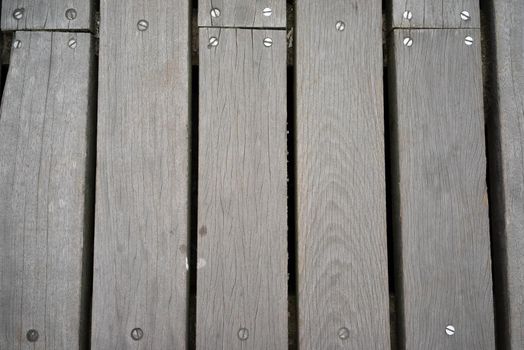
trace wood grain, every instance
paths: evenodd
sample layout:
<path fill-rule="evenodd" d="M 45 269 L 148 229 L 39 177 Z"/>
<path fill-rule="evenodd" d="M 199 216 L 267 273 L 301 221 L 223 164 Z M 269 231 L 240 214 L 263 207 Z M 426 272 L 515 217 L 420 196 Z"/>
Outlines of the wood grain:
<path fill-rule="evenodd" d="M 387 256 L 384 134 L 381 1 L 348 1 L 340 0 L 325 2 L 305 0 L 296 3 L 296 139 L 298 255 L 299 349 L 390 349 Z M 337 333 L 343 326 L 349 330 L 349 338 L 341 339 Z M 339 20 L 345 22 L 345 31 L 337 31 L 336 24 Z"/>
<path fill-rule="evenodd" d="M 392 0 L 391 22 L 394 28 L 480 28 L 480 17 L 479 0 Z M 461 12 L 465 10 L 470 13 L 470 20 L 465 21 L 461 19 Z M 412 15 L 411 20 L 405 19 L 403 15 L 405 11 L 411 11 Z"/>
<path fill-rule="evenodd" d="M 273 28 L 286 28 L 286 0 L 198 0 L 198 20 L 199 26 L 228 27 Z M 211 9 L 219 9 L 221 15 L 217 17 L 211 16 Z M 267 8 L 271 9 L 271 16 L 264 15 L 263 10 Z"/>
<path fill-rule="evenodd" d="M 187 274 L 186 267 L 188 237 L 189 71 L 189 4 L 187 0 L 151 0 L 146 2 L 139 0 L 104 0 L 101 4 L 101 30 L 100 37 L 97 187 L 92 335 L 93 349 L 186 349 Z M 143 329 L 144 335 L 140 341 L 134 341 L 129 334 L 136 327 Z M 147 31 L 138 31 L 137 22 L 143 18 L 150 23 Z"/>
<path fill-rule="evenodd" d="M 58 29 L 65 30 L 88 30 L 92 29 L 95 1 L 85 0 L 2 0 L 1 23 L 2 30 L 54 30 Z M 76 18 L 70 21 L 66 16 L 67 9 L 76 9 Z M 16 20 L 13 15 L 15 9 L 23 9 L 23 16 L 20 20 Z"/>
<path fill-rule="evenodd" d="M 287 349 L 287 257 L 286 112 L 286 32 L 281 30 L 217 29 L 200 29 L 200 113 L 199 128 L 198 257 L 205 265 L 198 270 L 197 297 L 197 320 L 196 349 Z M 239 328 L 246 328 L 249 333 L 248 339 L 242 342 L 238 336 Z M 208 47 L 209 37 L 219 38 L 219 46 Z M 267 37 L 272 38 L 273 46 L 265 47 L 262 41 Z"/>
<path fill-rule="evenodd" d="M 0 349 L 78 349 L 89 334 L 84 322 L 88 304 L 83 291 L 87 286 L 85 276 L 92 267 L 83 265 L 92 237 L 91 219 L 93 174 L 89 169 L 93 168 L 94 137 L 93 82 L 90 77 L 94 67 L 91 38 L 89 34 L 17 32 L 14 39 L 21 42 L 22 48 L 12 49 L 10 67 L 3 95 L 0 122 Z M 26 331 L 36 329 L 40 335 L 36 344 L 26 341 Z M 68 40 L 77 38 L 77 49 L 68 48 Z"/>
<path fill-rule="evenodd" d="M 400 306 L 399 310 L 403 334 L 402 349 L 494 349 L 494 331 L 487 189 L 480 37 L 480 30 L 395 30 L 392 39 L 394 47 L 394 73 L 390 80 L 394 85 L 392 99 L 396 107 L 393 112 L 394 166 L 394 189 L 397 247 L 397 265 Z M 447 336 L 445 330 L 449 324 L 457 328 L 454 336 Z M 413 47 L 403 46 L 403 39 L 409 35 L 413 40 Z M 472 46 L 465 45 L 464 38 L 468 34 L 476 40 Z"/>

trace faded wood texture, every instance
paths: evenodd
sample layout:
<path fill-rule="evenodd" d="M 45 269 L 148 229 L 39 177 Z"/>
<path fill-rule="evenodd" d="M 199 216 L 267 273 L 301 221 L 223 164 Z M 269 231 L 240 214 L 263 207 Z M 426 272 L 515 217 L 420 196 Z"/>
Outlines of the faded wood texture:
<path fill-rule="evenodd" d="M 299 349 L 390 349 L 388 289 L 384 135 L 381 1 L 329 1 L 303 0 L 296 3 L 296 138 L 298 255 Z M 336 21 L 345 21 L 345 31 L 336 31 Z M 350 332 L 344 340 L 344 327 Z"/>
<path fill-rule="evenodd" d="M 286 72 L 286 33 L 282 30 L 216 29 L 200 29 L 200 94 L 198 194 L 198 256 L 203 265 L 198 271 L 196 349 L 287 349 L 287 255 Z M 250 333 L 246 341 L 239 340 L 239 331 L 243 327 Z M 215 36 L 220 45 L 208 47 L 209 38 Z M 262 41 L 267 37 L 272 38 L 273 46 L 265 47 Z"/>
<path fill-rule="evenodd" d="M 396 221 L 398 285 L 400 289 L 400 315 L 402 335 L 402 349 L 494 349 L 494 331 L 487 188 L 480 37 L 480 30 L 397 30 L 393 32 L 394 58 L 394 73 L 390 80 L 394 84 L 392 100 L 396 107 L 393 114 L 394 164 L 394 216 Z M 408 36 L 413 38 L 413 47 L 403 46 L 403 39 Z M 456 334 L 449 337 L 445 331 L 448 325 L 455 326 Z M 475 40 L 472 46 L 465 45 L 464 38 L 470 34 Z"/>
<path fill-rule="evenodd" d="M 524 191 L 524 1 L 498 0 L 492 2 L 494 7 L 490 11 L 494 25 L 494 34 L 492 42 L 496 51 L 496 65 L 489 65 L 496 68 L 493 78 L 497 80 L 495 95 L 498 100 L 495 104 L 497 110 L 490 113 L 489 128 L 491 162 L 491 196 L 493 208 L 493 234 L 495 246 L 496 289 L 502 292 L 500 310 L 503 317 L 500 327 L 500 338 L 504 344 L 504 350 L 524 349 Z"/>
<path fill-rule="evenodd" d="M 2 30 L 89 30 L 92 28 L 92 17 L 94 13 L 94 1 L 86 0 L 2 0 L 1 23 Z M 67 9 L 74 9 L 76 12 L 76 18 L 66 16 Z M 15 10 L 22 10 L 22 15 L 20 19 L 16 19 L 14 15 Z"/>
<path fill-rule="evenodd" d="M 286 0 L 198 0 L 198 20 L 199 26 L 230 27 L 239 27 L 264 28 L 271 27 L 286 28 Z M 218 9 L 220 16 L 216 16 L 217 12 L 212 16 L 211 9 Z M 270 11 L 266 10 L 264 14 L 264 9 L 269 9 Z"/>
<path fill-rule="evenodd" d="M 392 0 L 392 23 L 394 28 L 480 28 L 480 17 L 479 0 Z M 463 20 L 461 17 L 461 11 L 467 11 L 470 15 L 470 20 Z M 404 17 L 404 11 L 410 11 L 412 15 L 410 20 Z"/>
<path fill-rule="evenodd" d="M 101 4 L 101 18 L 99 80 L 95 250 L 92 331 L 92 345 L 94 349 L 186 349 L 187 274 L 186 267 L 188 234 L 189 110 L 189 3 L 185 0 L 152 0 L 148 1 L 104 0 Z M 135 328 L 141 328 L 144 334 L 141 340 L 135 342 L 129 334 Z M 138 31 L 137 22 L 142 19 L 147 20 L 149 24 L 147 31 Z"/>
<path fill-rule="evenodd" d="M 84 323 L 88 306 L 85 275 L 90 271 L 89 260 L 92 235 L 91 219 L 93 202 L 94 160 L 94 117 L 91 78 L 93 58 L 90 34 L 16 32 L 14 40 L 21 41 L 21 48 L 12 49 L 10 67 L 3 95 L 0 122 L 0 349 L 78 349 L 89 333 Z M 29 343 L 25 337 L 29 329 L 36 329 L 40 335 L 37 343 Z M 74 37 L 79 45 L 74 49 L 68 48 L 68 41 Z"/>

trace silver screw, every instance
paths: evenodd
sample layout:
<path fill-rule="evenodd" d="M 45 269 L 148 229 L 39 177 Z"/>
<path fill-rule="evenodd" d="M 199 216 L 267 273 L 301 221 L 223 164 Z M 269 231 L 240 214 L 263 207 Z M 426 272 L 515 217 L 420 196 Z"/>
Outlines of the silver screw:
<path fill-rule="evenodd" d="M 38 340 L 39 336 L 39 335 L 38 331 L 34 329 L 27 330 L 26 337 L 29 342 L 35 342 Z"/>
<path fill-rule="evenodd" d="M 18 49 L 22 47 L 22 42 L 19 40 L 15 40 L 13 43 L 13 48 Z"/>
<path fill-rule="evenodd" d="M 133 328 L 131 332 L 131 338 L 136 341 L 138 341 L 142 339 L 143 337 L 143 330 L 140 328 Z"/>
<path fill-rule="evenodd" d="M 339 21 L 336 23 L 336 27 L 337 31 L 344 31 L 345 29 L 345 23 L 343 21 Z"/>
<path fill-rule="evenodd" d="M 403 42 L 404 46 L 409 47 L 411 47 L 413 44 L 413 39 L 410 37 L 405 37 L 403 40 Z"/>
<path fill-rule="evenodd" d="M 77 17 L 77 11 L 75 9 L 71 8 L 69 9 L 67 9 L 65 15 L 67 19 L 71 21 L 71 20 L 75 20 Z"/>
<path fill-rule="evenodd" d="M 469 21 L 471 18 L 470 13 L 468 11 L 464 10 L 465 11 L 462 11 L 460 15 L 462 20 L 465 21 Z"/>
<path fill-rule="evenodd" d="M 341 327 L 338 331 L 338 335 L 341 340 L 347 340 L 349 337 L 349 329 L 345 327 Z"/>
<path fill-rule="evenodd" d="M 137 24 L 137 27 L 139 31 L 146 31 L 148 29 L 149 25 L 148 21 L 143 19 L 141 20 L 139 20 Z"/>
<path fill-rule="evenodd" d="M 455 333 L 455 327 L 453 325 L 450 325 L 446 326 L 446 327 L 445 331 L 448 336 L 453 336 Z"/>
<path fill-rule="evenodd" d="M 273 40 L 270 38 L 268 37 L 264 39 L 263 42 L 264 46 L 267 47 L 271 47 L 273 43 Z"/>
<path fill-rule="evenodd" d="M 468 46 L 469 46 L 473 45 L 474 41 L 474 39 L 470 36 L 466 36 L 464 40 L 464 43 Z"/>
<path fill-rule="evenodd" d="M 13 14 L 13 18 L 18 21 L 19 20 L 21 20 L 23 18 L 25 10 L 24 8 L 18 8 L 14 10 Z"/>
<path fill-rule="evenodd" d="M 403 18 L 409 21 L 412 19 L 413 15 L 411 11 L 407 10 L 403 13 Z"/>
<path fill-rule="evenodd" d="M 221 13 L 220 9 L 216 8 L 212 8 L 210 12 L 210 15 L 214 18 L 220 17 Z"/>
<path fill-rule="evenodd" d="M 268 17 L 272 15 L 272 9 L 270 8 L 264 8 L 262 12 L 264 16 Z"/>
<path fill-rule="evenodd" d="M 218 46 L 219 42 L 218 38 L 213 36 L 209 38 L 209 43 L 208 48 L 214 47 Z"/>
<path fill-rule="evenodd" d="M 69 48 L 74 49 L 76 49 L 77 45 L 77 40 L 75 38 L 71 38 L 68 42 L 68 44 Z"/>
<path fill-rule="evenodd" d="M 241 341 L 245 341 L 247 340 L 249 336 L 249 332 L 247 328 L 240 328 L 238 332 L 238 337 Z"/>

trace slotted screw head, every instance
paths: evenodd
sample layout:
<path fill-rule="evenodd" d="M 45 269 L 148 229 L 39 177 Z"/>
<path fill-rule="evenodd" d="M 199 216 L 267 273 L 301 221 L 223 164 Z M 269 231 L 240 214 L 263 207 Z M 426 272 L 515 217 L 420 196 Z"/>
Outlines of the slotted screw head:
<path fill-rule="evenodd" d="M 413 39 L 410 37 L 405 37 L 403 40 L 403 42 L 404 46 L 409 47 L 411 47 L 413 44 Z"/>
<path fill-rule="evenodd" d="M 345 29 L 345 23 L 343 21 L 339 21 L 336 23 L 336 27 L 337 31 L 344 31 Z"/>
<path fill-rule="evenodd" d="M 75 9 L 71 8 L 69 9 L 67 9 L 65 15 L 68 20 L 75 20 L 77 17 L 77 11 Z"/>
<path fill-rule="evenodd" d="M 268 17 L 272 15 L 272 9 L 268 7 L 266 8 L 264 8 L 262 12 L 264 16 Z"/>
<path fill-rule="evenodd" d="M 39 336 L 39 335 L 38 331 L 34 329 L 27 330 L 26 337 L 29 342 L 35 342 L 38 340 Z"/>
<path fill-rule="evenodd" d="M 216 18 L 220 16 L 221 14 L 221 13 L 220 9 L 216 8 L 212 8 L 210 12 L 211 17 Z"/>
<path fill-rule="evenodd" d="M 339 338 L 342 340 L 347 340 L 349 337 L 349 329 L 345 327 L 341 327 L 338 331 L 337 333 Z"/>
<path fill-rule="evenodd" d="M 23 18 L 25 10 L 24 8 L 18 8 L 14 10 L 13 14 L 13 18 L 16 20 L 21 20 Z"/>
<path fill-rule="evenodd" d="M 142 19 L 138 21 L 137 26 L 138 30 L 141 31 L 146 31 L 148 29 L 149 25 L 148 21 L 143 19 Z"/>
<path fill-rule="evenodd" d="M 214 47 L 218 46 L 219 42 L 218 38 L 213 36 L 209 38 L 209 43 L 208 48 Z"/>
<path fill-rule="evenodd" d="M 465 11 L 462 11 L 460 15 L 462 20 L 465 21 L 469 21 L 471 18 L 470 13 L 468 11 L 464 10 Z"/>
<path fill-rule="evenodd" d="M 453 336 L 455 334 L 455 330 L 456 331 L 454 326 L 453 325 L 450 325 L 446 326 L 446 327 L 445 331 L 448 336 Z"/>
<path fill-rule="evenodd" d="M 68 42 L 68 47 L 72 49 L 76 49 L 77 45 L 77 40 L 75 38 L 71 38 Z"/>
<path fill-rule="evenodd" d="M 263 42 L 264 46 L 267 47 L 271 47 L 273 43 L 273 40 L 270 38 L 268 37 L 264 39 Z"/>
<path fill-rule="evenodd" d="M 19 40 L 15 40 L 13 43 L 13 48 L 18 49 L 22 47 L 22 42 Z"/>
<path fill-rule="evenodd" d="M 142 339 L 144 334 L 142 329 L 140 328 L 133 328 L 131 332 L 131 338 L 136 341 L 138 341 Z"/>
<path fill-rule="evenodd" d="M 466 36 L 464 40 L 464 43 L 468 46 L 469 46 L 473 45 L 474 41 L 474 39 L 470 36 Z"/>
<path fill-rule="evenodd" d="M 247 340 L 249 336 L 249 332 L 247 328 L 240 328 L 238 332 L 238 338 L 242 341 L 243 341 Z"/>
<path fill-rule="evenodd" d="M 409 21 L 412 19 L 413 15 L 411 11 L 407 10 L 403 13 L 403 18 Z"/>

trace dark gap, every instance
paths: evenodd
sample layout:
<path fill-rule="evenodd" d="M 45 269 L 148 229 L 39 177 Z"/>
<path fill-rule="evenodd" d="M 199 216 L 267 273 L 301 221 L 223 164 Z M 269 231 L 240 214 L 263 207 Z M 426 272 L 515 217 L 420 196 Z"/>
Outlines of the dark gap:
<path fill-rule="evenodd" d="M 3 93 L 8 71 L 9 70 L 11 47 L 12 43 L 12 39 L 13 33 L 0 33 L 0 62 L 1 66 L 0 75 L 0 96 L 3 96 Z"/>

